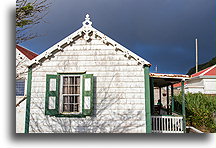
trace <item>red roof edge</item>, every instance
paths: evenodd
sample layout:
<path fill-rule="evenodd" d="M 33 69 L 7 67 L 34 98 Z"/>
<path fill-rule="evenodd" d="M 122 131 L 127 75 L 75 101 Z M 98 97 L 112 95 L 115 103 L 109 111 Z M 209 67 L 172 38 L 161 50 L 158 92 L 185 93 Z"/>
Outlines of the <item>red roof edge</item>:
<path fill-rule="evenodd" d="M 203 76 L 215 76 L 216 74 L 216 66 L 214 65 L 209 67 L 208 67 L 198 72 L 191 75 L 191 77 L 196 77 L 201 75 L 201 77 L 203 73 Z M 174 88 L 179 87 L 181 87 L 181 82 L 173 85 Z M 185 84 L 187 84 L 186 81 Z"/>
<path fill-rule="evenodd" d="M 203 75 L 216 75 L 215 68 L 211 69 L 209 72 L 205 73 L 206 71 L 215 66 L 215 65 L 208 67 L 198 72 L 191 75 L 193 77 L 199 76 L 203 74 L 204 72 L 205 74 Z"/>
<path fill-rule="evenodd" d="M 39 55 L 35 53 L 34 52 L 27 49 L 17 44 L 16 47 L 20 52 L 24 54 L 27 58 L 31 60 L 37 56 Z"/>

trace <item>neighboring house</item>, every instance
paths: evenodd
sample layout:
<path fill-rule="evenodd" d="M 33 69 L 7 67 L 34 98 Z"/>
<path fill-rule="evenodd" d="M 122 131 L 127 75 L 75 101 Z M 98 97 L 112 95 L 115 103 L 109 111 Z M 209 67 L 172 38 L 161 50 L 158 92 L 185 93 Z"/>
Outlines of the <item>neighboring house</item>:
<path fill-rule="evenodd" d="M 29 70 L 28 73 L 27 96 L 27 100 L 25 124 L 25 133 L 151 133 L 150 93 L 149 76 L 149 71 L 150 63 L 124 47 L 99 31 L 92 27 L 92 22 L 87 14 L 82 27 L 41 54 L 28 63 Z"/>
<path fill-rule="evenodd" d="M 26 104 L 26 100 L 25 102 L 26 97 L 27 77 L 27 72 L 28 68 L 27 67 L 27 63 L 35 57 L 38 55 L 35 53 L 25 48 L 20 46 L 21 45 L 16 45 L 16 133 L 23 133 L 24 131 L 25 114 Z"/>
<path fill-rule="evenodd" d="M 191 79 L 190 79 L 185 83 L 187 83 L 185 87 L 185 91 L 187 92 L 196 93 L 200 92 L 206 94 L 216 94 L 216 65 L 214 65 L 212 66 L 207 68 L 203 70 L 192 75 L 191 74 Z"/>
<path fill-rule="evenodd" d="M 190 79 L 185 82 L 185 92 L 195 93 L 199 93 L 215 95 L 216 93 L 216 65 L 212 65 L 214 66 L 211 66 L 194 74 L 192 74 Z M 175 87 L 179 87 L 182 85 L 180 84 L 176 84 Z"/>

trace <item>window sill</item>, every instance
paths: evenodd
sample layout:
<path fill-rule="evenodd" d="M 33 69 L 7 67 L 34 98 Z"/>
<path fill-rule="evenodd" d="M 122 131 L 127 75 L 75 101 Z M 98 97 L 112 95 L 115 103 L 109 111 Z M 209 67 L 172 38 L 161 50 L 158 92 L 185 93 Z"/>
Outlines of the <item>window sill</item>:
<path fill-rule="evenodd" d="M 59 114 L 66 115 L 79 115 L 83 113 L 80 112 L 63 112 Z"/>

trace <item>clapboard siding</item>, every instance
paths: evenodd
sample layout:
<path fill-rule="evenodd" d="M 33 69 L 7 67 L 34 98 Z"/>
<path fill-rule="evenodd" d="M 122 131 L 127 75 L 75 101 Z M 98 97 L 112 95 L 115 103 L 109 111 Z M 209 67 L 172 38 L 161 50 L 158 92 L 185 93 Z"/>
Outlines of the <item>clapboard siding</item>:
<path fill-rule="evenodd" d="M 125 78 L 123 77 L 130 77 L 128 78 L 133 77 L 131 78 L 137 77 L 141 77 L 142 80 L 144 75 L 143 76 L 139 73 L 141 72 L 113 72 L 109 71 L 108 73 L 108 71 L 104 72 L 98 71 L 100 72 L 94 72 L 92 71 L 97 78 L 104 77 L 113 77 L 117 78 L 121 77 Z M 35 75 L 33 76 L 44 76 L 47 74 L 43 72 L 45 71 L 39 71 L 41 73 L 37 73 L 38 75 L 33 74 Z M 49 73 L 49 71 L 47 71 L 45 72 Z M 89 71 L 86 72 L 90 73 Z"/>
<path fill-rule="evenodd" d="M 132 82 L 130 83 L 137 82 L 144 82 L 143 78 L 142 76 L 136 77 L 136 80 L 134 76 L 121 76 L 123 77 L 115 76 L 99 77 L 95 76 L 96 81 L 99 82 L 107 82 L 105 81 L 109 82 L 112 81 L 112 82 L 116 81 L 114 82 Z M 46 74 L 56 74 L 58 73 L 54 72 L 40 73 L 42 72 L 38 73 L 34 73 L 33 76 L 33 80 L 39 82 L 44 82 L 44 81 L 46 78 Z M 93 73 L 95 72 L 90 72 Z M 75 70 L 74 72 L 76 72 Z"/>
<path fill-rule="evenodd" d="M 143 72 L 143 71 L 142 67 L 137 67 L 137 65 L 135 66 L 130 66 L 130 68 L 128 68 L 128 66 L 103 66 L 97 67 L 99 66 L 88 66 L 88 72 L 114 72 L 116 71 L 121 72 Z M 40 70 L 40 71 L 44 72 L 48 72 L 53 71 L 53 67 L 52 66 L 48 67 L 50 66 L 46 66 L 46 68 L 41 67 Z M 74 67 L 70 67 L 70 69 L 75 71 L 78 69 L 76 68 Z M 81 70 L 85 70 L 85 67 L 80 67 L 79 69 Z M 59 69 L 61 69 L 61 67 L 57 67 L 57 68 L 56 72 Z"/>
<path fill-rule="evenodd" d="M 129 88 L 127 87 L 134 88 L 143 88 L 143 82 L 139 82 L 133 83 L 130 81 L 122 82 L 124 81 L 117 82 L 113 81 L 115 82 L 109 83 L 111 84 L 107 83 L 102 84 L 104 83 L 96 83 L 94 87 L 95 88 L 106 88 L 110 87 L 115 88 Z M 32 84 L 32 87 L 45 87 L 46 83 L 42 81 L 40 82 L 42 83 L 36 83 Z M 101 81 L 96 81 L 99 82 Z"/>
<path fill-rule="evenodd" d="M 46 133 L 55 132 L 55 133 L 62 132 L 103 132 L 107 133 L 112 132 L 121 132 L 136 133 L 145 132 L 145 111 L 144 72 L 143 67 L 136 62 L 133 58 L 129 59 L 120 51 L 116 51 L 113 47 L 103 44 L 102 41 L 95 39 L 88 43 L 84 39 L 80 39 L 68 46 L 61 51 L 58 52 L 53 56 L 47 59 L 33 69 L 32 77 L 31 101 L 30 132 L 42 132 Z M 85 118 L 61 118 L 45 116 L 44 111 L 45 106 L 46 76 L 48 74 L 56 74 L 59 72 L 85 72 L 94 75 L 94 116 Z M 35 124 L 40 127 L 41 128 L 36 128 Z"/>

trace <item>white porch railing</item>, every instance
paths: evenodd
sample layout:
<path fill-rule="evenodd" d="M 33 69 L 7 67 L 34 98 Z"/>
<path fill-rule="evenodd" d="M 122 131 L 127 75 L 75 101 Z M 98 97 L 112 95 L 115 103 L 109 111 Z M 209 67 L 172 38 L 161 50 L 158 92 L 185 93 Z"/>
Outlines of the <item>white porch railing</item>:
<path fill-rule="evenodd" d="M 162 116 L 152 116 L 152 133 L 184 133 L 183 126 L 183 117 L 181 116 L 165 115 L 166 116 L 160 115 Z"/>

